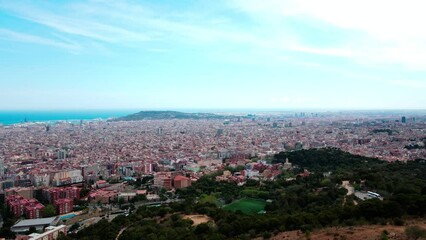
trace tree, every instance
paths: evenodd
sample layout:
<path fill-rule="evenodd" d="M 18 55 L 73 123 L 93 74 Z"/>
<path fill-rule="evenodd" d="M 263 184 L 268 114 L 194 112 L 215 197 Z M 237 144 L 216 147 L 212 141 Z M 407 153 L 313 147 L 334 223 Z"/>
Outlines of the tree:
<path fill-rule="evenodd" d="M 80 194 L 80 198 L 83 198 L 87 196 L 90 191 L 90 189 L 88 188 L 83 188 L 82 190 L 81 188 Z"/>
<path fill-rule="evenodd" d="M 62 232 L 61 231 L 58 235 L 57 240 L 72 240 L 72 238 L 68 236 L 67 236 Z"/>
<path fill-rule="evenodd" d="M 125 203 L 125 199 L 123 197 L 119 197 L 118 199 L 118 203 L 120 206 Z"/>
<path fill-rule="evenodd" d="M 139 194 L 141 195 L 137 195 L 128 201 L 132 202 L 130 203 L 133 203 L 141 201 L 145 201 L 147 200 L 146 195 Z"/>
<path fill-rule="evenodd" d="M 69 230 L 72 231 L 77 230 L 80 226 L 81 225 L 77 222 L 75 223 L 71 226 Z"/>
<path fill-rule="evenodd" d="M 48 204 L 43 210 L 43 217 L 52 217 L 57 215 L 55 207 L 51 204 Z"/>
<path fill-rule="evenodd" d="M 272 234 L 268 232 L 264 232 L 262 235 L 263 239 L 270 239 L 272 235 L 270 235 Z"/>
<path fill-rule="evenodd" d="M 389 239 L 388 234 L 389 236 L 389 232 L 385 230 L 384 230 L 381 235 L 380 238 L 380 240 L 388 240 Z"/>
<path fill-rule="evenodd" d="M 32 225 L 29 229 L 29 230 L 28 234 L 36 233 L 37 231 L 35 227 L 33 226 Z"/>
<path fill-rule="evenodd" d="M 209 225 L 206 223 L 202 223 L 198 225 L 197 226 L 194 231 L 195 234 L 200 235 L 209 233 L 210 229 Z"/>

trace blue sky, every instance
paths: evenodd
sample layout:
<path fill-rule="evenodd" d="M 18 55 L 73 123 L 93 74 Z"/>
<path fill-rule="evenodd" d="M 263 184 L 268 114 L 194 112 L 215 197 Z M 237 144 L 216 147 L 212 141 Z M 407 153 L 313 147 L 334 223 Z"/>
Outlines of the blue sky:
<path fill-rule="evenodd" d="M 248 0 L 204 1 L 117 1 L 111 0 L 75 1 L 20 1 L 0 0 L 0 109 L 176 109 L 189 108 L 206 109 L 241 108 L 290 109 L 426 109 L 426 33 L 423 25 L 426 21 L 426 16 L 422 11 L 426 5 L 421 1 L 382 1 L 300 0 L 260 1 Z"/>

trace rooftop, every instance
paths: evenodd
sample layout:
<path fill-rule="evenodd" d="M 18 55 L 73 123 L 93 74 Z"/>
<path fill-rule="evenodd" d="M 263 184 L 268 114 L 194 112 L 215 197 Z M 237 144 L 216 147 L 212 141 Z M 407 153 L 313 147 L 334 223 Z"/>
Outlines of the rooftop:
<path fill-rule="evenodd" d="M 14 225 L 13 224 L 12 228 L 24 227 L 38 225 L 50 225 L 55 221 L 56 217 L 51 217 L 47 218 L 31 219 L 22 220 L 18 222 Z"/>

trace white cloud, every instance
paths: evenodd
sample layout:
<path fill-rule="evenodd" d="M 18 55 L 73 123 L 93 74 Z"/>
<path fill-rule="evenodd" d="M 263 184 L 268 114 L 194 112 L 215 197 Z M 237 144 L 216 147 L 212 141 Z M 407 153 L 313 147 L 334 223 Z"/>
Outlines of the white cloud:
<path fill-rule="evenodd" d="M 380 0 L 371 1 L 363 0 L 353 1 L 331 0 L 272 0 L 268 1 L 246 0 L 235 0 L 236 6 L 242 11 L 250 15 L 257 21 L 269 24 L 274 21 L 284 21 L 288 18 L 292 18 L 302 20 L 306 23 L 318 21 L 340 29 L 343 32 L 356 33 L 353 39 L 339 46 L 335 46 L 331 49 L 320 46 L 308 46 L 303 44 L 303 36 L 299 36 L 301 41 L 292 47 L 292 50 L 315 54 L 351 58 L 361 64 L 399 64 L 409 69 L 426 70 L 426 31 L 422 30 L 426 21 L 426 15 L 423 11 L 426 7 L 426 2 L 419 0 L 392 1 Z"/>
<path fill-rule="evenodd" d="M 76 44 L 71 43 L 62 41 L 58 41 L 50 39 L 32 35 L 13 31 L 6 29 L 0 28 L 0 38 L 11 39 L 15 40 L 16 41 L 33 43 L 50 46 L 62 48 L 74 51 L 79 50 L 80 50 L 80 47 Z"/>
<path fill-rule="evenodd" d="M 237 6 L 242 10 L 250 14 L 256 15 L 257 19 L 261 19 L 285 17 L 292 16 L 290 17 L 310 18 L 323 21 L 343 29 L 352 29 L 364 31 L 375 37 L 386 40 L 406 38 L 419 38 L 426 39 L 426 32 L 421 30 L 426 19 L 424 12 L 426 6 L 426 2 L 419 0 L 398 0 L 394 1 L 380 0 L 371 1 L 367 0 L 350 1 L 340 0 L 324 0 L 320 1 L 314 0 L 271 0 L 267 1 L 247 0 L 236 0 Z"/>
<path fill-rule="evenodd" d="M 426 31 L 422 31 L 426 16 L 422 11 L 426 7 L 426 2 L 418 0 L 396 1 L 377 0 L 373 1 L 311 0 L 235 0 L 231 3 L 225 2 L 224 8 L 231 7 L 226 11 L 235 10 L 228 15 L 220 12 L 205 17 L 210 10 L 193 8 L 180 12 L 168 12 L 161 8 L 150 7 L 125 1 L 91 1 L 83 3 L 68 4 L 54 10 L 10 1 L 0 1 L 1 8 L 16 16 L 36 23 L 56 31 L 55 38 L 38 37 L 32 34 L 33 39 L 20 37 L 30 42 L 60 47 L 80 46 L 89 49 L 96 45 L 102 50 L 101 44 L 116 44 L 145 49 L 139 43 L 164 41 L 169 43 L 180 42 L 194 44 L 213 44 L 218 43 L 222 46 L 234 46 L 240 49 L 242 45 L 266 58 L 277 59 L 292 52 L 314 55 L 320 55 L 351 59 L 357 64 L 366 65 L 385 65 L 394 64 L 416 70 L 426 70 Z M 295 32 L 285 26 L 290 19 L 296 19 L 307 25 L 319 22 L 327 27 L 340 29 L 341 34 L 350 33 L 353 38 L 345 42 L 326 47 L 316 43 L 312 37 Z M 246 14 L 252 18 L 253 22 L 244 22 L 232 15 L 236 12 Z M 147 49 L 163 49 L 150 46 Z M 239 55 L 232 59 L 241 59 Z M 220 52 L 211 54 L 218 56 Z M 16 35 L 12 38 L 20 39 Z M 241 51 L 235 51 L 238 55 Z"/>
<path fill-rule="evenodd" d="M 145 7 L 125 1 L 104 1 L 100 2 L 90 2 L 82 4 L 67 5 L 65 9 L 59 8 L 54 11 L 48 8 L 43 8 L 28 4 L 26 5 L 14 2 L 3 2 L 0 7 L 18 17 L 38 24 L 54 30 L 59 35 L 81 42 L 86 46 L 91 40 L 99 43 L 123 45 L 130 47 L 141 47 L 135 43 L 167 41 L 171 43 L 178 41 L 187 43 L 198 44 L 221 42 L 237 44 L 247 44 L 257 46 L 269 46 L 268 42 L 249 32 L 242 31 L 229 25 L 227 20 L 221 19 L 210 19 L 204 20 L 201 13 L 186 12 L 179 14 L 163 12 L 157 9 L 155 11 Z"/>
<path fill-rule="evenodd" d="M 372 1 L 363 0 L 353 1 L 330 0 L 316 1 L 312 0 L 308 1 L 294 1 L 290 1 L 291 6 L 289 10 L 283 9 L 284 14 L 308 16 L 314 18 L 319 19 L 343 29 L 354 29 L 367 32 L 373 37 L 384 40 L 398 40 L 408 38 L 419 38 L 426 39 L 426 33 L 423 31 L 419 31 L 426 20 L 426 15 L 424 15 L 423 10 L 426 5 L 424 1 L 413 0 L 397 1 L 376 0 Z"/>
<path fill-rule="evenodd" d="M 110 20 L 102 22 L 93 19 L 88 15 L 79 16 L 75 14 L 67 12 L 63 13 L 59 12 L 55 13 L 50 11 L 39 8 L 26 5 L 12 4 L 3 6 L 6 9 L 10 11 L 19 17 L 48 27 L 60 32 L 77 36 L 88 38 L 99 41 L 107 42 L 130 41 L 145 41 L 150 39 L 146 35 L 140 32 L 127 30 L 127 29 L 115 26 L 109 23 Z"/>

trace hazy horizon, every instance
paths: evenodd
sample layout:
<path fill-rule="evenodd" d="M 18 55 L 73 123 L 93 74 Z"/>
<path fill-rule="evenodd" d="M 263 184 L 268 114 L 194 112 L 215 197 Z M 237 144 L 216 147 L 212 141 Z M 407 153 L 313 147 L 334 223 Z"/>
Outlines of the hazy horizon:
<path fill-rule="evenodd" d="M 106 109 L 0 109 L 0 113 L 71 113 L 76 113 L 80 112 L 85 113 L 103 113 L 110 112 L 115 113 L 120 112 L 129 114 L 134 113 L 146 111 L 172 111 L 194 113 L 200 112 L 213 113 L 217 113 L 224 112 L 222 113 L 237 112 L 247 113 L 256 112 L 286 112 L 293 113 L 306 112 L 319 113 L 328 112 L 332 113 L 343 112 L 368 112 L 379 113 L 383 112 L 386 113 L 393 112 L 422 113 L 426 113 L 426 109 L 358 109 L 328 108 L 147 108 L 131 109 L 127 108 L 117 109 L 110 109 L 104 108 Z"/>
<path fill-rule="evenodd" d="M 170 1 L 160 2 L 127 0 L 118 2 L 110 0 L 94 1 L 14 1 L 0 0 L 0 98 L 0 111 L 18 110 L 59 110 L 158 109 L 162 110 L 185 109 L 206 109 L 337 110 L 426 110 L 426 32 L 422 31 L 426 16 L 422 11 L 425 5 L 422 1 L 368 1 L 344 2 L 335 0 L 317 1 L 299 1 L 295 0 L 273 1 L 236 0 L 224 1 Z"/>
<path fill-rule="evenodd" d="M 177 111 L 191 113 L 210 113 L 233 116 L 246 116 L 249 114 L 254 114 L 258 116 L 271 116 L 294 117 L 300 113 L 305 113 L 309 118 L 313 113 L 323 116 L 331 115 L 336 116 L 379 116 L 384 117 L 417 116 L 423 116 L 426 114 L 426 110 L 336 110 L 290 109 L 165 109 L 161 110 L 155 109 L 144 109 L 147 111 Z M 73 121 L 102 119 L 105 120 L 107 119 L 121 117 L 145 110 L 130 109 L 124 110 L 125 109 L 118 110 L 107 109 L 85 110 L 14 110 L 4 111 L 0 110 L 0 125 L 5 124 L 3 125 L 17 124 L 27 122 L 40 122 Z"/>

